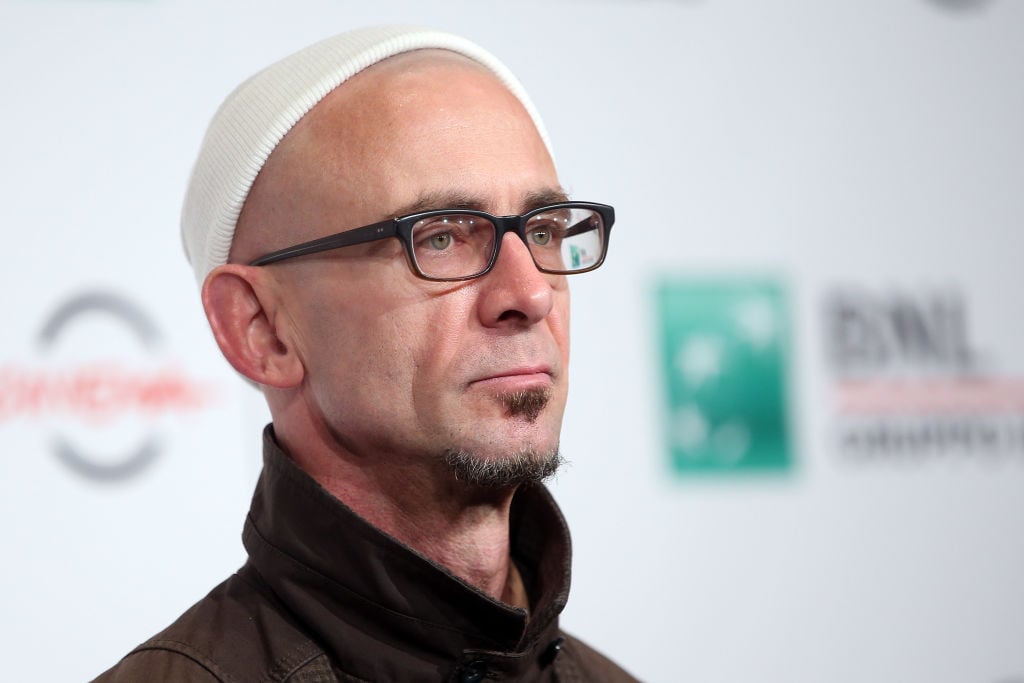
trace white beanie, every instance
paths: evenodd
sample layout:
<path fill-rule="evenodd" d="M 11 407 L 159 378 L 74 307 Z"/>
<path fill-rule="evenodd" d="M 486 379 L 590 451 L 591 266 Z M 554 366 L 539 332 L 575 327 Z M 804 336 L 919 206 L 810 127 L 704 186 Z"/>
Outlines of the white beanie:
<path fill-rule="evenodd" d="M 550 151 L 550 143 L 539 115 L 519 81 L 497 58 L 475 44 L 459 36 L 430 29 L 386 25 L 347 32 L 314 44 L 266 68 L 244 82 L 231 93 L 215 114 L 206 134 L 192 173 L 183 205 L 181 227 L 184 248 L 200 288 L 211 269 L 226 263 L 239 215 L 254 181 L 270 154 L 290 129 L 331 91 L 362 70 L 391 56 L 419 49 L 432 48 L 449 50 L 468 57 L 490 70 L 521 102 L 532 119 L 540 136 Z"/>

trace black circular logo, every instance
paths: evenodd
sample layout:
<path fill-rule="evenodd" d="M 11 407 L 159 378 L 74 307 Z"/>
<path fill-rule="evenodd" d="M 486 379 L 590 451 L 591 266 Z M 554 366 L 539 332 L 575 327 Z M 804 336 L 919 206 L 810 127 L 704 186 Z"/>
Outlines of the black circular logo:
<path fill-rule="evenodd" d="M 92 291 L 79 294 L 59 306 L 44 324 L 37 337 L 37 344 L 42 352 L 50 352 L 71 327 L 92 316 L 109 316 L 131 334 L 145 350 L 156 349 L 161 337 L 156 326 L 140 307 L 120 296 L 109 292 Z M 162 442 L 156 434 L 145 435 L 139 443 L 124 453 L 99 455 L 95 451 L 91 452 L 58 430 L 52 437 L 52 451 L 61 462 L 82 477 L 95 481 L 108 482 L 122 481 L 138 474 L 153 464 L 162 451 Z"/>

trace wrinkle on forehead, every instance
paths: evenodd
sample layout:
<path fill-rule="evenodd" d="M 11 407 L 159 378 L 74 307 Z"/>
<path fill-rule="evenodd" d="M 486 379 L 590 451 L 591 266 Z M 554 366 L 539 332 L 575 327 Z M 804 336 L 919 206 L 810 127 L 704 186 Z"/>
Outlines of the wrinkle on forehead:
<path fill-rule="evenodd" d="M 323 234 L 321 226 L 309 224 L 314 218 L 312 189 L 326 185 L 342 168 L 351 172 L 351 160 L 358 158 L 365 167 L 367 160 L 380 159 L 389 153 L 388 142 L 390 136 L 416 116 L 415 108 L 408 104 L 436 79 L 457 79 L 471 92 L 475 89 L 481 92 L 496 85 L 507 94 L 510 106 L 523 108 L 516 97 L 485 67 L 462 55 L 445 50 L 425 49 L 396 55 L 371 66 L 354 76 L 327 95 L 290 130 L 270 155 L 256 179 L 240 214 L 228 261 L 246 263 L 266 252 Z M 453 117 L 451 125 L 458 126 L 457 117 Z"/>

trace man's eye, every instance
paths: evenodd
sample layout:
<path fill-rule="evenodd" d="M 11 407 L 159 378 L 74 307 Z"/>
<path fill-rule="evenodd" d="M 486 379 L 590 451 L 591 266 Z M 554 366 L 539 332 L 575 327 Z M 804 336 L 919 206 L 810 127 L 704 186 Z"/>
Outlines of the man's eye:
<path fill-rule="evenodd" d="M 552 238 L 552 232 L 548 229 L 537 228 L 530 231 L 529 238 L 531 243 L 540 246 L 545 246 L 549 244 Z"/>
<path fill-rule="evenodd" d="M 441 232 L 430 236 L 428 239 L 428 243 L 430 247 L 436 250 L 446 250 L 451 244 L 452 240 L 452 236 L 450 232 Z"/>

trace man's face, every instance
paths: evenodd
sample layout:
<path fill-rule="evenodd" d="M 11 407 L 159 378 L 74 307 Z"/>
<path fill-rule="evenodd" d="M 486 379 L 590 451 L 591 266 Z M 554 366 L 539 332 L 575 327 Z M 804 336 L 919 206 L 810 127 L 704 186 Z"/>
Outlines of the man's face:
<path fill-rule="evenodd" d="M 421 458 L 456 451 L 487 462 L 518 454 L 544 458 L 556 452 L 566 395 L 569 342 L 569 294 L 564 277 L 539 273 L 520 237 L 507 234 L 494 270 L 479 279 L 453 283 L 427 282 L 413 275 L 398 239 L 389 239 L 270 266 L 281 285 L 285 316 L 306 371 L 300 399 L 325 438 L 358 457 Z M 437 52 L 400 55 L 364 71 L 327 97 L 285 138 L 262 173 L 243 213 L 243 228 L 252 239 L 232 259 L 243 260 L 280 247 L 421 209 L 476 208 L 500 215 L 519 213 L 563 198 L 553 164 L 530 119 L 516 98 L 486 71 L 460 57 Z"/>

